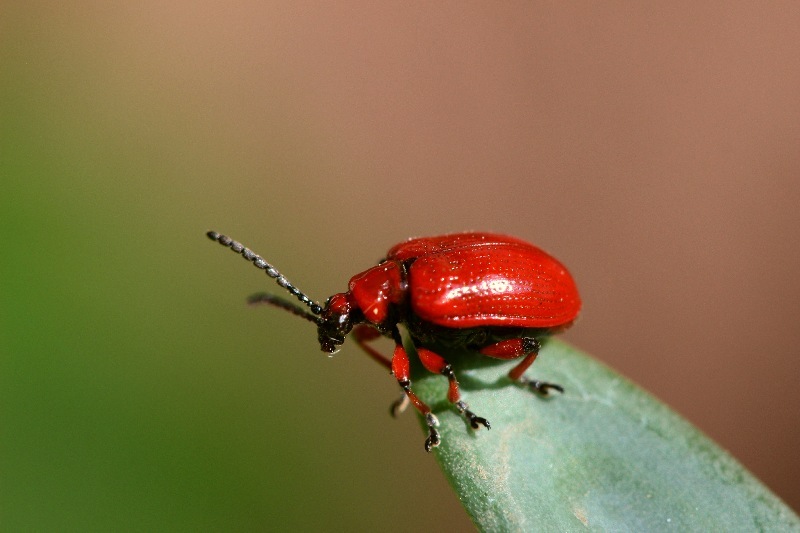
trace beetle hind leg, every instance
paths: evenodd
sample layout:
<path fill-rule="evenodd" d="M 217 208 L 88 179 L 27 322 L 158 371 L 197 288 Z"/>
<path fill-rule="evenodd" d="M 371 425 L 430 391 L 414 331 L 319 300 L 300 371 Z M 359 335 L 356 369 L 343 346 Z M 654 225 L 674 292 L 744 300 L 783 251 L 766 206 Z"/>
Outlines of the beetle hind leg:
<path fill-rule="evenodd" d="M 524 355 L 522 361 L 509 371 L 508 375 L 511 380 L 524 385 L 540 395 L 547 396 L 552 389 L 563 394 L 564 388 L 557 384 L 542 381 L 526 377 L 522 374 L 534 363 L 542 344 L 534 337 L 522 337 L 502 341 L 484 347 L 479 350 L 483 355 L 500 359 L 513 359 Z"/>

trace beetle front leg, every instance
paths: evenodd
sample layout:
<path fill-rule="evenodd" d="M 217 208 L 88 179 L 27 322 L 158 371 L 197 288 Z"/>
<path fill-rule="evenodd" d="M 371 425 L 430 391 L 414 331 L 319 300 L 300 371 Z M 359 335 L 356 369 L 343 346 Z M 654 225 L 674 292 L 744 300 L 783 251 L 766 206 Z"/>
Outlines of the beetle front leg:
<path fill-rule="evenodd" d="M 425 348 L 417 348 L 418 355 L 423 365 L 427 369 L 432 372 L 441 374 L 447 377 L 449 381 L 448 396 L 448 400 L 453 403 L 461 414 L 466 417 L 472 428 L 477 429 L 482 425 L 490 430 L 490 424 L 485 418 L 479 417 L 469 410 L 468 405 L 461 399 L 458 382 L 450 364 L 441 356 Z"/>
<path fill-rule="evenodd" d="M 374 360 L 391 371 L 392 368 L 390 359 L 379 352 L 367 344 L 369 342 L 381 337 L 381 333 L 372 327 L 364 324 L 359 324 L 352 330 L 353 337 L 357 345 Z"/>
<path fill-rule="evenodd" d="M 397 343 L 391 362 L 392 372 L 403 390 L 408 399 L 423 416 L 429 429 L 429 435 L 425 442 L 425 450 L 429 452 L 440 444 L 440 434 L 436 428 L 439 424 L 438 418 L 432 413 L 430 408 L 425 403 L 421 401 L 411 389 L 410 374 L 410 368 L 408 356 L 401 343 Z"/>
<path fill-rule="evenodd" d="M 498 342 L 484 347 L 479 350 L 483 355 L 500 359 L 513 359 L 525 355 L 524 359 L 508 372 L 508 376 L 513 381 L 526 385 L 538 393 L 546 396 L 551 389 L 563 393 L 564 390 L 562 386 L 525 377 L 523 373 L 533 364 L 541 348 L 540 342 L 535 337 L 522 337 Z"/>
<path fill-rule="evenodd" d="M 383 355 L 367 343 L 381 337 L 381 333 L 376 329 L 365 324 L 360 324 L 353 329 L 353 337 L 358 346 L 368 355 L 374 360 L 391 371 L 392 371 L 392 363 L 391 359 Z M 404 392 L 400 398 L 392 403 L 389 410 L 392 416 L 396 417 L 408 407 L 409 403 L 409 398 Z"/>

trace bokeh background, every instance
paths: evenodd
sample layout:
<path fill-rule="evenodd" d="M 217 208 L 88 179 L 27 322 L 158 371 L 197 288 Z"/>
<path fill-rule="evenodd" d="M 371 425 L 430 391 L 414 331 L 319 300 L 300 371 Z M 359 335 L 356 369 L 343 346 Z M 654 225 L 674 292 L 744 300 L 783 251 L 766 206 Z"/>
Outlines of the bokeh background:
<path fill-rule="evenodd" d="M 0 8 L 0 321 L 0 519 L 7 530 L 69 530 L 465 529 L 470 524 L 422 443 L 413 415 L 392 421 L 386 413 L 398 390 L 391 378 L 349 344 L 333 359 L 321 354 L 310 325 L 273 309 L 247 309 L 244 296 L 271 286 L 263 275 L 203 237 L 207 228 L 227 232 L 263 254 L 308 293 L 322 301 L 405 237 L 472 229 L 501 231 L 534 241 L 569 265 L 583 292 L 585 311 L 566 338 L 658 395 L 729 450 L 794 508 L 800 507 L 800 326 L 800 97 L 800 5 L 796 2 L 417 2 L 6 2 Z"/>

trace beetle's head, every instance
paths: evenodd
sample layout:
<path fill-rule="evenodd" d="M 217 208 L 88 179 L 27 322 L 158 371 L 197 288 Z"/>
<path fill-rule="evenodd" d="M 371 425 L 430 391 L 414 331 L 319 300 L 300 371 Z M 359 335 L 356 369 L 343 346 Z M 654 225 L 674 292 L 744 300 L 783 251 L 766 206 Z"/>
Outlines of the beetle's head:
<path fill-rule="evenodd" d="M 344 343 L 345 338 L 352 329 L 356 322 L 355 314 L 359 311 L 352 301 L 349 293 L 339 293 L 330 297 L 318 318 L 318 338 L 322 351 L 329 353 L 334 353 L 338 350 L 338 346 Z"/>

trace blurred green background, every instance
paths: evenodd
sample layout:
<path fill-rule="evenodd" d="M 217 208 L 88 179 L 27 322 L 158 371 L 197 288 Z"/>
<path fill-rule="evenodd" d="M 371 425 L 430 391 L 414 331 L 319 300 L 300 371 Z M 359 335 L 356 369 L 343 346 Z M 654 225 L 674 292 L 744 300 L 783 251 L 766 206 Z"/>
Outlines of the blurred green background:
<path fill-rule="evenodd" d="M 392 379 L 349 344 L 332 359 L 320 353 L 312 326 L 281 312 L 244 306 L 246 295 L 272 286 L 265 277 L 203 236 L 208 228 L 228 233 L 263 255 L 306 292 L 322 301 L 406 236 L 476 229 L 503 231 L 536 242 L 571 266 L 585 297 L 584 315 L 567 337 L 650 389 L 708 432 L 796 508 L 800 501 L 798 360 L 800 297 L 797 217 L 800 125 L 797 5 L 789 2 L 759 9 L 744 3 L 678 3 L 653 9 L 620 3 L 597 6 L 537 3 L 401 5 L 234 2 L 46 3 L 5 1 L 0 14 L 0 222 L 5 246 L 0 257 L 0 516 L 3 530 L 461 530 L 470 524 L 423 444 L 412 414 L 393 421 L 386 413 L 398 390 Z"/>

